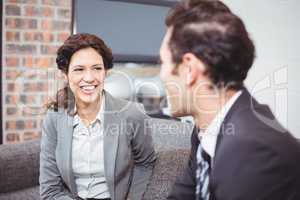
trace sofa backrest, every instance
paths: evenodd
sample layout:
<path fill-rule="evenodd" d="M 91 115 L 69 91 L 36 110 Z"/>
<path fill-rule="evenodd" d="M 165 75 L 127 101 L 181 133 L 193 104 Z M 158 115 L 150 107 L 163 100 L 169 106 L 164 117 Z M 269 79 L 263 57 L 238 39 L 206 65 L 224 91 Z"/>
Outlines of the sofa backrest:
<path fill-rule="evenodd" d="M 183 165 L 183 159 L 185 158 L 187 150 L 177 150 L 180 149 L 189 149 L 190 145 L 190 136 L 192 129 L 192 124 L 185 124 L 174 120 L 156 119 L 152 119 L 150 124 L 152 131 L 155 149 L 159 154 L 159 158 L 156 165 L 155 170 L 151 184 L 151 191 L 156 191 L 157 195 L 160 193 L 166 195 L 168 190 L 175 179 L 177 173 L 179 172 Z M 16 144 L 0 145 L 0 193 L 15 191 L 39 185 L 39 168 L 40 140 L 35 140 Z M 163 182 L 166 187 L 162 187 L 157 184 L 163 181 Z M 150 192 L 149 195 L 155 195 L 154 192 Z"/>
<path fill-rule="evenodd" d="M 12 192 L 31 187 L 38 186 L 39 168 L 39 161 L 40 143 L 39 139 L 34 141 L 28 141 L 23 143 L 6 145 L 0 145 L 0 193 Z M 156 200 L 165 199 L 171 188 L 176 178 L 183 170 L 188 158 L 189 150 L 185 149 L 180 149 L 174 150 L 175 149 L 167 151 L 158 151 L 158 158 L 155 165 L 153 175 L 150 181 L 149 186 L 144 196 L 144 200 Z"/>
<path fill-rule="evenodd" d="M 163 119 L 153 118 L 152 117 L 151 121 L 150 125 L 149 125 L 152 131 L 152 135 L 154 143 L 155 150 L 158 152 L 163 151 L 167 151 L 181 149 L 189 149 L 190 147 L 190 137 L 192 133 L 193 129 L 193 124 L 187 123 L 183 123 L 179 121 Z"/>
<path fill-rule="evenodd" d="M 40 140 L 35 140 L 16 144 L 10 144 L 0 145 L 0 193 L 9 192 L 18 190 L 38 185 L 39 171 L 39 160 L 40 144 Z"/>

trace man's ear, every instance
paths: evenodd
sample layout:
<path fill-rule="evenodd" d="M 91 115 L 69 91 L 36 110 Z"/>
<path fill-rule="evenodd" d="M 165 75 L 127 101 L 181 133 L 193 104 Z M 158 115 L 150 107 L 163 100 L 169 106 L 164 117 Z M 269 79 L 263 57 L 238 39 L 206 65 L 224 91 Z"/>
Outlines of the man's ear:
<path fill-rule="evenodd" d="M 197 58 L 194 54 L 190 53 L 187 53 L 183 55 L 182 65 L 186 67 L 186 84 L 191 87 L 204 72 L 205 71 L 205 67 L 201 60 Z"/>

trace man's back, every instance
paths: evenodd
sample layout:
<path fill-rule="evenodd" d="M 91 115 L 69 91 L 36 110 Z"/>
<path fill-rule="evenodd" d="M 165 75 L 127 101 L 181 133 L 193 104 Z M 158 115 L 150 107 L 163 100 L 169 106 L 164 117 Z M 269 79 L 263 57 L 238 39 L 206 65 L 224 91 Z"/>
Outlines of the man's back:
<path fill-rule="evenodd" d="M 218 136 L 215 155 L 212 162 L 210 180 L 211 199 L 234 200 L 240 199 L 245 200 L 261 199 L 274 200 L 281 200 L 285 199 L 296 200 L 300 200 L 300 168 L 298 165 L 300 162 L 300 146 L 298 141 L 286 131 L 275 121 L 262 121 L 269 119 L 275 120 L 275 119 L 269 108 L 256 102 L 246 89 L 237 100 L 226 116 Z M 178 178 L 168 199 L 195 199 L 194 195 L 196 184 L 195 176 L 196 166 L 196 150 L 199 144 L 197 132 L 194 132 L 192 138 L 192 148 L 190 160 L 183 176 Z M 266 124 L 271 123 L 276 129 Z"/>

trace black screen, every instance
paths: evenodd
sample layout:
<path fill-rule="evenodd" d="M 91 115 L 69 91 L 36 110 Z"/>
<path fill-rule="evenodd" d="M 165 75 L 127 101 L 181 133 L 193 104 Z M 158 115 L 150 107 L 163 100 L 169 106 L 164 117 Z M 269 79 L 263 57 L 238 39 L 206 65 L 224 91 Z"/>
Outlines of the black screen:
<path fill-rule="evenodd" d="M 176 2 L 166 1 L 161 1 L 161 5 L 158 5 L 160 1 L 154 1 L 156 5 L 151 4 L 144 1 L 127 1 L 89 0 L 75 0 L 73 15 L 73 31 L 76 33 L 82 33 L 82 32 L 95 34 L 102 38 L 113 51 L 115 62 L 145 62 L 156 63 L 158 59 L 160 45 L 166 29 L 164 22 L 166 15 L 170 8 Z"/>

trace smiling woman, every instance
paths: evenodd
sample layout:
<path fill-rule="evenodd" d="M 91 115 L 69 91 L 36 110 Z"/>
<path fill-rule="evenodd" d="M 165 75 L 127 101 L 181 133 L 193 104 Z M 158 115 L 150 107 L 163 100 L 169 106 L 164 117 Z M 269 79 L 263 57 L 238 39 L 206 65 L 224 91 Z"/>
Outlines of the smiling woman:
<path fill-rule="evenodd" d="M 123 200 L 129 198 L 133 200 L 141 200 L 145 191 L 152 172 L 155 160 L 155 154 L 152 142 L 151 129 L 149 117 L 145 115 L 144 110 L 139 104 L 115 98 L 103 89 L 107 70 L 113 67 L 113 60 L 111 51 L 99 37 L 89 34 L 77 34 L 69 37 L 57 51 L 57 67 L 62 71 L 67 82 L 66 87 L 58 91 L 56 101 L 49 103 L 48 112 L 43 122 L 40 161 L 40 190 L 41 198 L 47 200 L 60 198 L 67 199 L 102 199 Z"/>
<path fill-rule="evenodd" d="M 64 76 L 68 83 L 66 87 L 58 91 L 56 101 L 49 104 L 47 108 L 52 108 L 57 111 L 58 107 L 62 107 L 70 113 L 74 110 L 75 102 L 76 99 L 76 106 L 84 106 L 84 101 L 86 104 L 87 97 L 91 101 L 96 101 L 102 96 L 101 92 L 103 91 L 103 83 L 107 70 L 113 68 L 113 59 L 111 50 L 105 45 L 104 41 L 96 36 L 89 34 L 77 34 L 68 38 L 62 46 L 58 49 L 56 61 L 59 69 L 63 72 Z M 99 86 L 93 91 L 87 86 L 94 86 Z M 87 96 L 86 95 L 90 92 L 94 92 Z"/>

